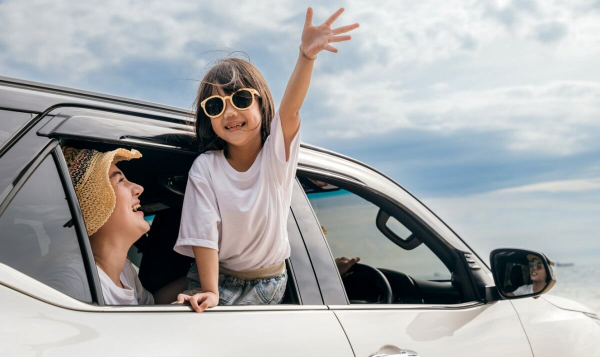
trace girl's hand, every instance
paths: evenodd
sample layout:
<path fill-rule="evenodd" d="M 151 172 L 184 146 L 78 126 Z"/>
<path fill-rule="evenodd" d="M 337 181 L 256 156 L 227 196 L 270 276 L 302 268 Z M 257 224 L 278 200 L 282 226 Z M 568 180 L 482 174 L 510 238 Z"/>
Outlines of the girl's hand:
<path fill-rule="evenodd" d="M 177 301 L 171 304 L 182 304 L 186 302 L 189 302 L 194 310 L 199 313 L 207 309 L 218 305 L 219 300 L 218 296 L 214 293 L 211 292 L 199 293 L 192 296 L 185 294 L 179 294 L 177 297 Z"/>
<path fill-rule="evenodd" d="M 342 7 L 333 14 L 321 25 L 317 26 L 312 25 L 313 10 L 309 7 L 306 14 L 306 18 L 301 40 L 300 50 L 303 55 L 309 59 L 314 59 L 319 52 L 326 50 L 335 53 L 339 51 L 329 44 L 332 43 L 346 41 L 351 39 L 350 35 L 339 36 L 337 35 L 351 31 L 359 27 L 358 23 L 337 28 L 331 30 L 331 26 L 335 20 L 339 17 L 344 10 Z"/>

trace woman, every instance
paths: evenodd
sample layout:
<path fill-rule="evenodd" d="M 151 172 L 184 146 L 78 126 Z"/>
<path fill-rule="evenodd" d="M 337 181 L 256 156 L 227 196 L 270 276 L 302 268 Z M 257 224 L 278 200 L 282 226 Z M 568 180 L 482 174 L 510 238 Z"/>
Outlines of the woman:
<path fill-rule="evenodd" d="M 546 270 L 542 261 L 539 257 L 529 254 L 527 258 L 529 262 L 530 284 L 524 285 L 519 287 L 511 293 L 507 293 L 508 296 L 513 296 L 530 295 L 542 291 L 548 284 Z"/>
<path fill-rule="evenodd" d="M 140 206 L 139 196 L 143 193 L 143 187 L 127 180 L 124 174 L 115 164 L 121 161 L 135 159 L 143 156 L 136 150 L 118 149 L 104 153 L 89 149 L 77 149 L 65 147 L 63 151 L 81 208 L 85 222 L 101 284 L 104 300 L 107 305 L 143 305 L 154 304 L 154 297 L 142 285 L 132 264 L 127 258 L 127 252 L 133 244 L 150 229 L 149 223 L 145 221 L 143 212 L 139 210 Z"/>

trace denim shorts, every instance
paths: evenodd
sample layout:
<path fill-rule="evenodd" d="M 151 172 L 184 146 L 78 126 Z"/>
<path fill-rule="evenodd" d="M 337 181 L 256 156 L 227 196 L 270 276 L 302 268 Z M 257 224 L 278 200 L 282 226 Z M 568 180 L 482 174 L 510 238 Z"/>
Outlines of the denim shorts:
<path fill-rule="evenodd" d="M 220 273 L 218 281 L 219 295 L 219 305 L 255 305 L 278 304 L 282 302 L 287 283 L 287 270 L 280 275 L 269 278 L 248 280 L 242 279 L 226 274 Z M 198 272 L 197 265 L 193 263 L 187 275 L 188 290 L 201 290 Z"/>

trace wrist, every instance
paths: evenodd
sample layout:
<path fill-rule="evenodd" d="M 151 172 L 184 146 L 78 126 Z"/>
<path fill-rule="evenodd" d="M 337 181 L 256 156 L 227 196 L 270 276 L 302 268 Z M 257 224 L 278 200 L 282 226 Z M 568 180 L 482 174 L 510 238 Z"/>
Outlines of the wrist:
<path fill-rule="evenodd" d="M 302 48 L 301 44 L 299 47 L 299 51 L 301 56 L 302 57 L 307 60 L 312 61 L 316 60 L 317 56 L 318 55 L 314 55 L 314 57 L 312 57 L 308 56 Z"/>

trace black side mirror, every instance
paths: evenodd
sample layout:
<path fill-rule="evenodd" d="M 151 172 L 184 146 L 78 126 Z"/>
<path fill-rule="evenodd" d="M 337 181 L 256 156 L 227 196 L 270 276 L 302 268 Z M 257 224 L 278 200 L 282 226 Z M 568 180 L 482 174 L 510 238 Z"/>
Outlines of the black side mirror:
<path fill-rule="evenodd" d="M 556 278 L 554 268 L 554 263 L 549 260 L 544 254 L 526 250 L 516 249 L 496 249 L 491 252 L 490 257 L 491 269 L 497 290 L 502 297 L 506 299 L 511 299 L 529 297 L 537 297 L 549 291 L 556 284 Z"/>

